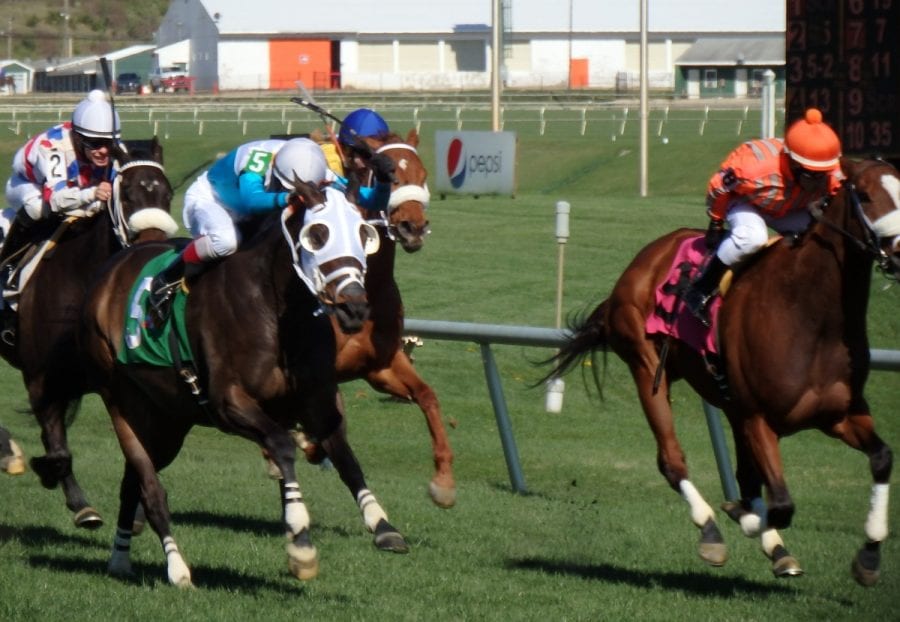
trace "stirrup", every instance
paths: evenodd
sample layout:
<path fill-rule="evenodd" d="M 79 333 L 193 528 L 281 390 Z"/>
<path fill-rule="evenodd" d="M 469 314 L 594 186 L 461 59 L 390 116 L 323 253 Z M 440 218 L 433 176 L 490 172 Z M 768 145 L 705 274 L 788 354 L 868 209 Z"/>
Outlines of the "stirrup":
<path fill-rule="evenodd" d="M 696 289 L 692 287 L 688 288 L 682 297 L 682 301 L 687 310 L 708 329 L 711 325 L 711 321 L 708 308 L 712 295 L 707 295 Z"/>
<path fill-rule="evenodd" d="M 161 328 L 168 319 L 171 311 L 172 300 L 174 296 L 176 288 L 181 285 L 181 279 L 155 287 L 152 287 L 148 298 L 148 311 L 151 319 L 154 326 Z"/>
<path fill-rule="evenodd" d="M 15 329 L 11 328 L 4 328 L 0 333 L 0 341 L 1 341 L 10 347 L 16 347 L 16 333 Z"/>

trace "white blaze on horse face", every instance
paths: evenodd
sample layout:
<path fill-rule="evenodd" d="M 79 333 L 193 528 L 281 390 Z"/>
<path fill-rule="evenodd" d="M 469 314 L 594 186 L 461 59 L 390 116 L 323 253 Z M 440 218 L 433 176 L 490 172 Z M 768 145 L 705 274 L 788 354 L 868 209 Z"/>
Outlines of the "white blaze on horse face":
<path fill-rule="evenodd" d="M 893 252 L 900 252 L 900 178 L 894 175 L 885 174 L 881 176 L 880 181 L 883 188 L 894 204 L 894 209 L 876 220 L 872 223 L 872 227 L 878 237 L 885 240 L 894 238 L 891 245 Z"/>

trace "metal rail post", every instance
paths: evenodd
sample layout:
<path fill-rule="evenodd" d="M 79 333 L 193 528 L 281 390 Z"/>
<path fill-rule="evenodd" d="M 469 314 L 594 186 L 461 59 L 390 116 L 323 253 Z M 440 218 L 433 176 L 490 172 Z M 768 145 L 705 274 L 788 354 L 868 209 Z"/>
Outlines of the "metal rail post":
<path fill-rule="evenodd" d="M 489 343 L 481 342 L 480 346 L 485 375 L 493 407 L 511 483 L 515 491 L 523 494 L 527 492 L 518 454 L 516 442 L 513 434 L 501 381 Z"/>

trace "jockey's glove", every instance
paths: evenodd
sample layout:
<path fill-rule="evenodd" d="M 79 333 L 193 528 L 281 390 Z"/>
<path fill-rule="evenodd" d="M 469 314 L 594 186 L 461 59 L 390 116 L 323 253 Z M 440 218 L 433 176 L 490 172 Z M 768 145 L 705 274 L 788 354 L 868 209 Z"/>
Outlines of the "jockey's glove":
<path fill-rule="evenodd" d="M 383 183 L 395 183 L 396 179 L 394 173 L 396 169 L 393 161 L 386 154 L 380 153 L 374 154 L 369 163 L 374 174 L 376 180 Z"/>
<path fill-rule="evenodd" d="M 719 219 L 711 219 L 704 238 L 707 249 L 711 251 L 717 249 L 725 235 L 724 225 L 724 221 Z"/>

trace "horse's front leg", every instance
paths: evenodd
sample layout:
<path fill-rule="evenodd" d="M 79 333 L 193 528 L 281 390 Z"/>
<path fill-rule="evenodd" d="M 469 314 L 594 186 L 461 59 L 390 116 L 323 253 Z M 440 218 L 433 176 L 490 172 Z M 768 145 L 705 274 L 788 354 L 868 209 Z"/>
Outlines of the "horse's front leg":
<path fill-rule="evenodd" d="M 888 516 L 889 482 L 892 469 L 892 451 L 875 432 L 871 415 L 867 413 L 848 416 L 831 430 L 830 434 L 842 440 L 848 445 L 863 452 L 868 456 L 873 482 L 869 510 L 865 526 L 867 541 L 855 557 L 850 570 L 857 582 L 864 586 L 873 586 L 878 581 L 880 573 L 880 545 L 888 533 Z"/>
<path fill-rule="evenodd" d="M 441 508 L 451 508 L 456 502 L 456 487 L 453 472 L 453 454 L 443 422 L 441 408 L 436 395 L 431 387 L 421 379 L 404 353 L 398 350 L 393 357 L 390 368 L 378 371 L 368 378 L 369 383 L 377 390 L 391 394 L 402 399 L 410 399 L 416 403 L 424 414 L 431 438 L 435 473 L 429 485 L 429 494 L 433 502 Z"/>
<path fill-rule="evenodd" d="M 700 530 L 699 556 L 711 566 L 723 566 L 727 560 L 727 548 L 721 533 L 716 523 L 713 509 L 689 479 L 686 461 L 675 432 L 668 390 L 668 379 L 665 374 L 658 390 L 653 390 L 655 371 L 655 365 L 645 366 L 637 364 L 631 369 L 646 418 L 657 443 L 657 456 L 658 468 L 671 487 L 689 504 L 692 521 Z"/>
<path fill-rule="evenodd" d="M 41 383 L 30 383 L 29 392 L 32 409 L 41 429 L 41 438 L 45 451 L 45 455 L 31 458 L 30 464 L 45 488 L 51 489 L 61 484 L 66 501 L 66 506 L 73 514 L 73 522 L 77 528 L 96 529 L 103 525 L 103 520 L 99 512 L 88 503 L 75 477 L 72 466 L 73 460 L 68 446 L 65 419 L 70 404 L 68 400 L 47 400 L 42 396 L 38 387 Z"/>
<path fill-rule="evenodd" d="M 322 442 L 322 446 L 337 470 L 342 480 L 353 496 L 362 514 L 366 526 L 374 535 L 374 544 L 378 549 L 398 553 L 408 553 L 409 547 L 403 536 L 389 522 L 387 515 L 374 495 L 368 488 L 361 468 L 349 444 L 346 434 L 346 418 L 342 418 L 341 425 Z M 342 417 L 343 407 L 341 395 L 336 393 L 335 404 Z"/>
<path fill-rule="evenodd" d="M 736 452 L 736 478 L 740 488 L 741 500 L 737 502 L 725 502 L 721 508 L 735 521 L 739 524 L 744 535 L 751 537 L 759 537 L 761 549 L 771 562 L 773 574 L 777 577 L 787 577 L 803 575 L 803 571 L 796 558 L 788 552 L 777 530 L 766 526 L 766 505 L 762 497 L 762 481 L 753 460 L 752 454 L 741 431 L 741 426 L 732 424 L 732 429 Z"/>
<path fill-rule="evenodd" d="M 310 531 L 311 521 L 296 478 L 295 467 L 296 446 L 290 434 L 264 413 L 256 400 L 240 387 L 232 386 L 226 392 L 227 396 L 223 411 L 223 419 L 227 428 L 259 444 L 267 457 L 275 466 L 281 477 L 279 481 L 283 519 L 287 538 L 286 550 L 290 572 L 300 580 L 309 580 L 317 577 L 319 567 L 317 550 L 312 543 Z"/>

